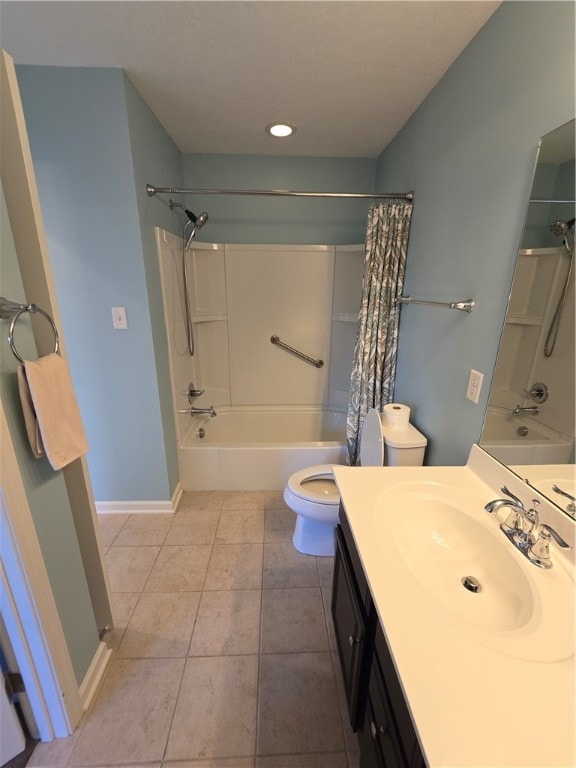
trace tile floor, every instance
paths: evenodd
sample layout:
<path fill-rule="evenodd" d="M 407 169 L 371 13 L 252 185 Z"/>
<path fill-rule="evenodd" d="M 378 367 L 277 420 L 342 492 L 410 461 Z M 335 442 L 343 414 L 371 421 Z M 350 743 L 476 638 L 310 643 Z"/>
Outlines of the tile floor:
<path fill-rule="evenodd" d="M 291 544 L 294 516 L 283 503 L 281 492 L 185 492 L 175 515 L 104 515 L 99 517 L 117 615 L 117 628 L 105 638 L 115 651 L 96 699 L 71 738 L 37 746 L 28 764 L 30 768 L 98 766 L 140 766 L 176 768 L 343 768 L 358 765 L 357 741 L 348 724 L 330 612 L 332 559 L 300 555 Z"/>

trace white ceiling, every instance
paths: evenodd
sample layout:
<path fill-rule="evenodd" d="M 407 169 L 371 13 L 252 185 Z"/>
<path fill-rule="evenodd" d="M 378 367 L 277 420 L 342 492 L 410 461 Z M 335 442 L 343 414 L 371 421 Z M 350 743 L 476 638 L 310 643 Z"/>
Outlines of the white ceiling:
<path fill-rule="evenodd" d="M 188 1 L 156 0 L 59 1 L 4 0 L 0 1 L 0 43 L 18 64 L 123 68 L 181 152 L 377 157 L 495 10 L 500 2 L 417 0 L 390 1 L 386 0 L 274 0 Z M 296 123 L 298 132 L 284 142 L 265 135 L 264 126 L 275 119 Z"/>

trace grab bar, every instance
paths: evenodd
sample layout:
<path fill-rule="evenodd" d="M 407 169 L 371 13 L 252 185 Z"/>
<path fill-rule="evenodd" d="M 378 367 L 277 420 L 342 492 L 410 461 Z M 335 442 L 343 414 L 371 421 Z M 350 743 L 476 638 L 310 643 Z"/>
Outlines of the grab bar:
<path fill-rule="evenodd" d="M 273 335 L 270 339 L 270 342 L 283 348 L 292 353 L 301 359 L 313 365 L 318 368 L 322 368 L 325 362 L 321 359 L 315 359 L 281 341 L 277 335 Z"/>
<path fill-rule="evenodd" d="M 468 313 L 472 312 L 475 307 L 475 302 L 471 299 L 453 302 L 444 302 L 424 300 L 418 300 L 414 299 L 410 296 L 401 296 L 396 298 L 395 303 L 398 304 L 416 304 L 436 306 L 465 311 Z"/>

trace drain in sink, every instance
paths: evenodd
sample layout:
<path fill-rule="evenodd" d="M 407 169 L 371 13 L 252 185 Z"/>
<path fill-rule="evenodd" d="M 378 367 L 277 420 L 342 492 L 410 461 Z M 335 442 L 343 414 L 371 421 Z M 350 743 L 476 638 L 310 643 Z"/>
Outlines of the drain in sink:
<path fill-rule="evenodd" d="M 466 589 L 474 593 L 478 593 L 482 591 L 482 586 L 479 581 L 475 577 L 471 576 L 464 576 L 461 580 L 461 582 Z"/>

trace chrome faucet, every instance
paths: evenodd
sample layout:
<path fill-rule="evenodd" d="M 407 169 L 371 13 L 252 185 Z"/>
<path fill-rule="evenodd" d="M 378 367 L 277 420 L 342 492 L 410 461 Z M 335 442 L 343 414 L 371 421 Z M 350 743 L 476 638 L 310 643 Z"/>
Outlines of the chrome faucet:
<path fill-rule="evenodd" d="M 199 408 L 191 407 L 189 410 L 190 415 L 208 414 L 212 417 L 216 417 L 217 413 L 212 405 L 205 408 Z"/>
<path fill-rule="evenodd" d="M 513 409 L 512 414 L 513 416 L 517 416 L 522 413 L 526 413 L 534 415 L 539 415 L 539 407 L 537 406 L 522 407 L 518 405 Z"/>
<path fill-rule="evenodd" d="M 561 548 L 569 548 L 568 543 L 550 526 L 546 524 L 539 525 L 539 516 L 536 508 L 540 501 L 536 499 L 532 500 L 532 508 L 526 509 L 522 501 L 508 490 L 506 486 L 502 486 L 501 491 L 511 498 L 494 500 L 485 505 L 486 512 L 492 513 L 501 508 L 508 507 L 512 510 L 505 522 L 500 523 L 500 528 L 515 547 L 535 565 L 547 569 L 552 567 L 549 551 L 549 542 L 552 537 Z"/>
<path fill-rule="evenodd" d="M 192 407 L 184 409 L 178 409 L 176 413 L 187 414 L 191 416 L 197 415 L 208 414 L 212 417 L 216 417 L 217 413 L 212 405 L 205 408 L 198 408 Z"/>
<path fill-rule="evenodd" d="M 500 525 L 501 529 L 519 549 L 528 548 L 531 542 L 530 539 L 532 533 L 538 525 L 538 513 L 536 508 L 526 509 L 522 501 L 516 496 L 508 490 L 506 486 L 502 486 L 501 491 L 509 497 L 508 499 L 497 499 L 488 503 L 485 507 L 486 511 L 492 513 L 498 509 L 509 506 L 512 510 L 505 522 Z M 533 500 L 534 506 L 538 504 L 538 500 Z"/>

